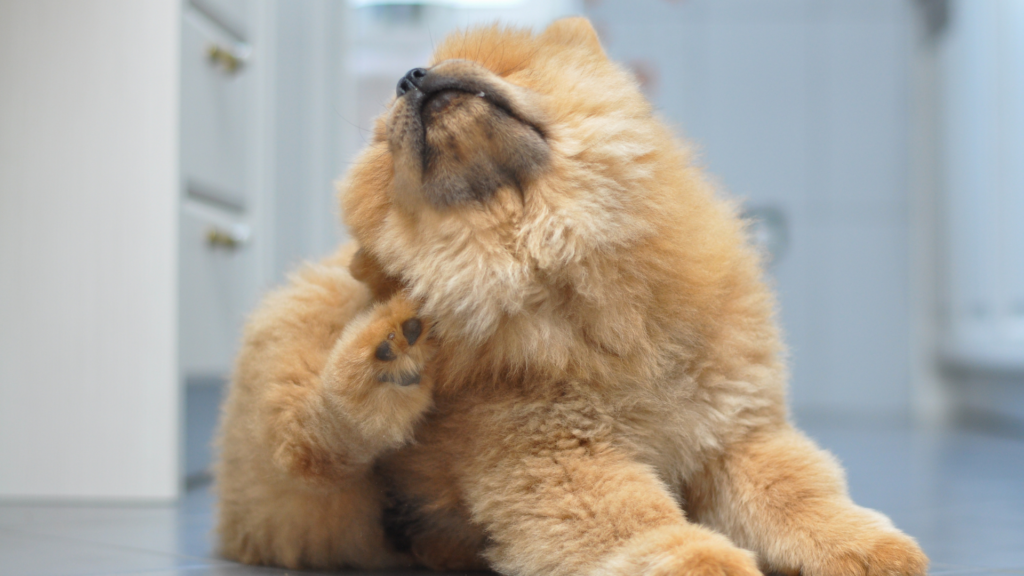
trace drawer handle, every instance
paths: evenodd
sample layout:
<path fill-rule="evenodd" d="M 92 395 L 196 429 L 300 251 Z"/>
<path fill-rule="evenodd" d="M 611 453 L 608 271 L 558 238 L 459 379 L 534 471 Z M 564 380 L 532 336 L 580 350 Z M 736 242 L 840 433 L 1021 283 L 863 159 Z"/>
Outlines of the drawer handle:
<path fill-rule="evenodd" d="M 212 249 L 223 248 L 232 251 L 237 249 L 249 241 L 250 233 L 249 228 L 241 224 L 227 229 L 220 228 L 215 226 L 211 227 L 207 230 L 206 237 L 207 245 Z"/>
<path fill-rule="evenodd" d="M 218 67 L 228 75 L 232 75 L 238 72 L 243 66 L 248 56 L 239 51 L 216 44 L 210 44 L 207 49 L 207 56 L 209 60 L 213 65 Z"/>

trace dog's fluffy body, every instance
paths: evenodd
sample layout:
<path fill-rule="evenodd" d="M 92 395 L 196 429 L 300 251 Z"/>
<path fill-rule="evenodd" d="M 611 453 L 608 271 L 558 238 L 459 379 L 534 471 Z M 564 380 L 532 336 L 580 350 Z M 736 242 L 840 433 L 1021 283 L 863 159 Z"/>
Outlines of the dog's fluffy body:
<path fill-rule="evenodd" d="M 250 321 L 225 409 L 218 472 L 219 532 L 223 554 L 246 562 L 313 568 L 423 565 L 438 569 L 490 567 L 507 574 L 756 574 L 759 568 L 810 575 L 924 574 L 928 559 L 882 515 L 851 503 L 838 465 L 786 422 L 784 355 L 756 255 L 745 243 L 743 225 L 653 113 L 628 74 L 608 61 L 585 19 L 559 20 L 541 35 L 492 27 L 454 35 L 439 48 L 419 90 L 396 99 L 342 187 L 344 217 L 358 245 L 298 272 L 287 287 L 269 296 Z"/>

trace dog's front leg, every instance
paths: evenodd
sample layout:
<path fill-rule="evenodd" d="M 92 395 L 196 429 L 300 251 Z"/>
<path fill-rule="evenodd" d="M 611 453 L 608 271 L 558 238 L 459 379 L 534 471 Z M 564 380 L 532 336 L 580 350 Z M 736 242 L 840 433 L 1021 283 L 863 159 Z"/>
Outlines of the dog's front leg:
<path fill-rule="evenodd" d="M 927 573 L 928 559 L 913 540 L 898 530 L 882 514 L 855 505 L 848 496 L 842 471 L 832 457 L 794 429 L 784 426 L 777 429 L 762 431 L 728 449 L 722 458 L 709 463 L 704 473 L 692 479 L 688 499 L 688 506 L 696 520 L 721 530 L 739 544 L 757 552 L 766 570 L 809 576 L 922 576 Z"/>
<path fill-rule="evenodd" d="M 600 438 L 600 433 L 588 428 L 588 418 L 563 418 L 554 410 L 534 410 L 532 416 L 513 409 L 491 412 L 486 419 L 490 438 L 501 438 L 501 442 L 480 441 L 471 465 L 464 472 L 466 497 L 475 521 L 483 525 L 491 542 L 486 554 L 493 567 L 504 574 L 557 576 L 598 575 L 684 575 L 759 576 L 754 557 L 715 532 L 687 522 L 679 506 L 652 469 L 631 459 L 626 451 Z"/>

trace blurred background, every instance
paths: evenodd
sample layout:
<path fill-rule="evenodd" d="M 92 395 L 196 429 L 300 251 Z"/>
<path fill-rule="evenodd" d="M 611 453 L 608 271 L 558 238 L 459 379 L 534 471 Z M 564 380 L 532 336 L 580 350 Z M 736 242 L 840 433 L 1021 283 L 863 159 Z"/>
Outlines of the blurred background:
<path fill-rule="evenodd" d="M 666 122 L 693 144 L 725 195 L 742 199 L 755 241 L 772 255 L 768 275 L 777 288 L 792 364 L 791 402 L 797 419 L 937 426 L 972 421 L 1011 435 L 1024 431 L 1024 2 L 1017 0 L 461 0 L 388 2 L 368 0 L 0 0 L 0 498 L 171 500 L 208 477 L 211 433 L 246 313 L 302 261 L 326 255 L 347 237 L 339 223 L 333 182 L 343 174 L 406 70 L 425 64 L 434 44 L 453 28 L 496 19 L 539 29 L 561 15 L 584 14 L 592 20 L 610 57 L 632 70 Z"/>

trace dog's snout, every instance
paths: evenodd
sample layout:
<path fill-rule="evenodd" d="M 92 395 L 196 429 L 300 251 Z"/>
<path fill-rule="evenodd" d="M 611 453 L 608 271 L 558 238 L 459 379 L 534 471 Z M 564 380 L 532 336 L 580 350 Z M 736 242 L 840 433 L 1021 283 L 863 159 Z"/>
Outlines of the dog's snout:
<path fill-rule="evenodd" d="M 423 79 L 427 74 L 427 70 L 420 68 L 414 68 L 408 72 L 402 77 L 397 86 L 396 92 L 399 98 L 414 88 L 419 89 L 421 86 Z"/>

